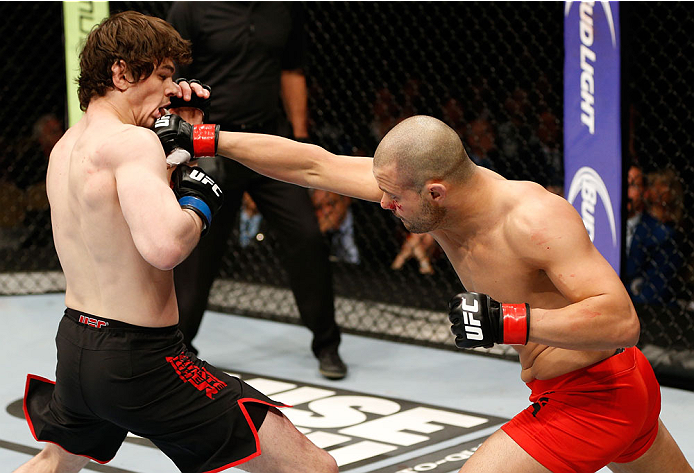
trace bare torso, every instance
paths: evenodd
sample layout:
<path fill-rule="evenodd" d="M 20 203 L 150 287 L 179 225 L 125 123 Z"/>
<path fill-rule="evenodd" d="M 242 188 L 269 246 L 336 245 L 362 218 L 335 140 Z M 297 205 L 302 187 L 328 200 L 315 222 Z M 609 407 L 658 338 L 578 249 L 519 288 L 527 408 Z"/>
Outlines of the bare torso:
<path fill-rule="evenodd" d="M 544 272 L 519 256 L 510 239 L 515 237 L 508 229 L 514 210 L 519 204 L 533 198 L 538 193 L 537 184 L 503 180 L 503 192 L 498 192 L 499 199 L 498 218 L 490 216 L 490 226 L 463 239 L 451 238 L 450 233 L 436 231 L 432 233 L 447 255 L 466 290 L 488 294 L 496 300 L 506 303 L 527 303 L 532 307 L 551 309 L 566 307 L 569 303 Z M 519 354 L 522 369 L 521 377 L 526 383 L 536 379 L 549 379 L 595 363 L 612 355 L 615 350 L 581 351 L 550 347 L 531 342 L 524 346 L 514 345 Z M 532 237 L 532 244 L 542 245 L 547 243 L 545 235 L 538 233 Z M 481 169 L 490 178 L 498 176 L 488 171 Z"/>
<path fill-rule="evenodd" d="M 90 117 L 85 115 L 78 124 L 69 129 L 53 150 L 50 158 L 47 177 L 47 190 L 51 207 L 54 241 L 66 279 L 66 305 L 70 308 L 103 317 L 143 326 L 167 326 L 177 323 L 178 316 L 172 272 L 160 270 L 145 261 L 136 247 L 121 208 L 116 187 L 114 168 L 117 164 L 115 151 L 124 141 L 139 136 L 134 126 L 122 124 L 115 118 L 106 116 Z"/>

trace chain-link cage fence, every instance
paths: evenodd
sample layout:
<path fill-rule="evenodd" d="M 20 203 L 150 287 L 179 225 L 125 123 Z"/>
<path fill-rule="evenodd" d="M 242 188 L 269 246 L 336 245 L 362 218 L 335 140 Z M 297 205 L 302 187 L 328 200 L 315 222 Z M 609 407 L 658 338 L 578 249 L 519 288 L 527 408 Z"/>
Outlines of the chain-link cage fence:
<path fill-rule="evenodd" d="M 42 4 L 2 2 L 0 6 L 0 23 L 4 39 L 2 50 L 2 69 L 6 79 L 1 86 L 3 130 L 0 134 L 0 285 L 4 293 L 27 293 L 50 289 L 61 282 L 60 268 L 52 243 L 50 216 L 44 183 L 49 151 L 62 134 L 65 111 L 65 71 L 63 59 L 61 4 L 56 2 Z"/>
<path fill-rule="evenodd" d="M 371 156 L 383 134 L 402 119 L 417 113 L 441 118 L 459 133 L 472 159 L 510 178 L 535 180 L 556 193 L 563 193 L 562 132 L 563 6 L 562 2 L 306 2 L 305 7 L 308 44 L 307 73 L 312 141 L 336 153 Z M 691 97 L 692 71 L 691 16 L 684 4 L 622 3 L 625 107 L 634 113 L 625 113 L 625 156 L 637 156 L 646 174 L 666 168 L 676 170 L 683 203 L 672 242 L 679 259 L 656 266 L 662 279 L 670 266 L 676 266 L 675 277 L 667 281 L 673 297 L 637 306 L 643 322 L 642 345 L 690 354 L 687 363 L 693 363 L 694 334 L 692 328 L 692 252 L 690 202 L 694 194 L 688 186 L 693 171 L 686 158 L 692 146 L 687 133 L 693 122 L 684 98 Z M 332 265 L 338 323 L 347 331 L 441 347 L 454 347 L 446 316 L 446 301 L 464 288 L 436 242 L 408 234 L 397 219 L 377 205 L 317 192 L 314 197 L 319 217 L 327 215 L 326 236 L 332 247 Z M 32 127 L 47 107 L 62 118 L 64 81 L 58 3 L 40 9 L 29 4 L 2 4 L 4 29 L 12 32 L 4 50 L 9 78 L 22 71 L 19 94 L 16 81 L 8 81 L 3 87 L 5 121 L 12 131 L 3 132 L 5 170 L 14 164 L 33 176 L 38 165 L 23 165 L 27 151 L 8 153 L 22 137 L 31 137 Z M 210 299 L 210 307 L 219 310 L 299 323 L 298 314 L 279 255 L 282 236 L 242 218 L 232 236 Z M 20 272 L 23 290 L 43 291 L 32 270 L 57 270 L 46 223 L 7 203 L 18 201 L 2 193 L 3 273 Z M 165 18 L 171 2 L 110 2 L 111 12 L 131 9 Z M 507 347 L 496 347 L 494 355 L 515 356 Z M 28 237 L 30 227 L 42 231 L 43 239 Z M 15 110 L 27 110 L 20 120 L 7 118 Z M 15 176 L 9 172 L 2 182 L 14 183 Z M 640 287 L 649 287 L 656 282 L 647 281 Z"/>
<path fill-rule="evenodd" d="M 682 373 L 689 373 L 681 383 L 694 388 L 694 241 L 692 234 L 694 215 L 691 210 L 694 204 L 694 167 L 690 158 L 694 155 L 692 136 L 692 98 L 694 94 L 694 43 L 691 36 L 694 26 L 694 14 L 686 3 L 631 2 L 621 4 L 623 49 L 624 131 L 624 155 L 629 165 L 639 169 L 643 176 L 643 188 L 639 187 L 635 168 L 630 172 L 631 184 L 627 191 L 633 208 L 642 208 L 643 215 L 634 217 L 639 212 L 632 210 L 626 234 L 631 236 L 623 277 L 642 322 L 640 345 L 654 366 L 660 378 L 681 378 Z"/>

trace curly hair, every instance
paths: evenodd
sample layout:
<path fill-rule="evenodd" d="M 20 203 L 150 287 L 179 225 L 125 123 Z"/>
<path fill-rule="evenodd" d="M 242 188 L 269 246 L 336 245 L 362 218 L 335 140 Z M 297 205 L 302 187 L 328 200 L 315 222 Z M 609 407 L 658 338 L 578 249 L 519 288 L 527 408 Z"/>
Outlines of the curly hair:
<path fill-rule="evenodd" d="M 179 64 L 188 64 L 192 61 L 190 42 L 182 39 L 179 33 L 169 24 L 163 20 L 132 11 L 127 11 L 115 14 L 104 20 L 89 33 L 80 56 L 80 75 L 78 79 L 78 94 L 81 110 L 85 111 L 92 98 L 104 96 L 108 90 L 114 87 L 111 68 L 116 61 L 123 59 L 135 82 L 148 78 L 164 60 L 170 59 Z"/>

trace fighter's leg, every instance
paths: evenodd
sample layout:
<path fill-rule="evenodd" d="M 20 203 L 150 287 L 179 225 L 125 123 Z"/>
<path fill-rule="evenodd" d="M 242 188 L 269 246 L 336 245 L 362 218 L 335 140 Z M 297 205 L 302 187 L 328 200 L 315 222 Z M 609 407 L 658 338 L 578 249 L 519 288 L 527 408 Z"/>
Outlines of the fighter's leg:
<path fill-rule="evenodd" d="M 498 430 L 488 438 L 470 458 L 466 462 L 460 470 L 460 473 L 494 473 L 503 472 L 526 473 L 552 473 L 526 452 L 510 437 L 502 430 Z"/>
<path fill-rule="evenodd" d="M 687 461 L 679 447 L 660 419 L 659 421 L 658 433 L 654 442 L 648 450 L 640 458 L 628 463 L 610 463 L 607 468 L 616 473 L 650 473 L 656 471 L 660 471 L 674 473 L 690 473 L 694 472 L 691 465 Z"/>
<path fill-rule="evenodd" d="M 43 450 L 27 462 L 19 467 L 14 473 L 52 473 L 56 472 L 65 473 L 75 473 L 81 470 L 90 461 L 88 458 L 71 454 L 54 444 L 48 443 Z"/>
<path fill-rule="evenodd" d="M 338 469 L 334 458 L 325 451 L 316 446 L 295 428 L 293 424 L 275 408 L 270 408 L 258 432 L 260 441 L 261 455 L 237 467 L 237 468 L 254 473 L 274 472 L 279 473 L 337 473 Z"/>

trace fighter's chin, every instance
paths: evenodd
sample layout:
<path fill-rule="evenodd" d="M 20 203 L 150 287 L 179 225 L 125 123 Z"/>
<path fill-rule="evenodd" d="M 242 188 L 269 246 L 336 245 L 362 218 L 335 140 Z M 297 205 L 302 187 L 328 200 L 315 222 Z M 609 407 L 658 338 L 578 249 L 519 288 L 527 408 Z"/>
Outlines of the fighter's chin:
<path fill-rule="evenodd" d="M 408 232 L 415 234 L 421 234 L 428 233 L 434 230 L 436 226 L 432 223 L 428 224 L 416 223 L 409 222 L 401 219 L 403 225 Z"/>
<path fill-rule="evenodd" d="M 411 227 L 405 224 L 404 226 L 409 233 L 416 234 L 421 234 L 428 233 L 430 230 L 417 227 Z"/>
<path fill-rule="evenodd" d="M 413 233 L 423 233 L 419 231 L 418 232 L 419 228 L 415 226 L 414 226 L 409 222 L 405 220 L 400 217 L 400 219 L 403 225 L 408 232 Z"/>

